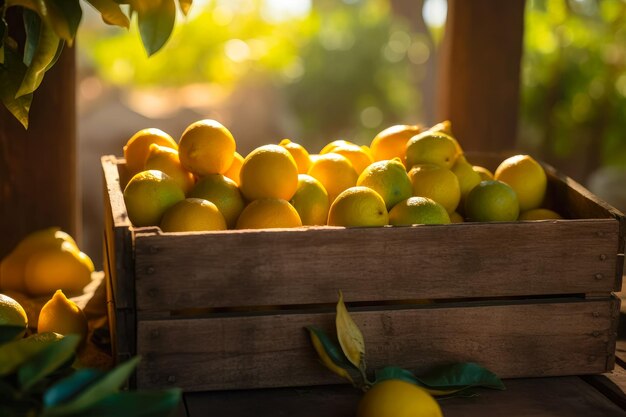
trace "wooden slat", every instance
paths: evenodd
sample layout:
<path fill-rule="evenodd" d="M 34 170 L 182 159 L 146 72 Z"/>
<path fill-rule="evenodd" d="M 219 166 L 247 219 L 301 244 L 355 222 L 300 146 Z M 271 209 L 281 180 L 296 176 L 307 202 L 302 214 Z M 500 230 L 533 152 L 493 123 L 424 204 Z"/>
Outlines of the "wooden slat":
<path fill-rule="evenodd" d="M 617 221 L 610 219 L 540 221 L 529 223 L 473 223 L 433 226 L 337 229 L 327 228 L 213 232 L 190 234 L 135 234 L 137 302 L 138 311 L 163 311 L 187 308 L 322 303 L 335 303 L 337 290 L 343 290 L 351 301 L 361 301 L 473 297 L 487 297 L 604 292 L 608 295 L 612 288 L 616 261 Z M 172 277 L 184 277 L 184 284 Z"/>
<path fill-rule="evenodd" d="M 584 382 L 585 381 L 594 387 L 618 406 L 625 410 L 626 410 L 626 370 L 620 366 L 616 366 L 612 372 L 601 375 L 592 375 L 583 377 Z"/>
<path fill-rule="evenodd" d="M 442 363 L 474 361 L 482 364 L 504 378 L 514 377 L 587 374 L 604 372 L 609 353 L 612 300 L 600 301 L 580 301 L 538 304 L 480 305 L 471 304 L 455 307 L 431 307 L 377 311 L 353 311 L 352 315 L 364 334 L 369 368 L 373 369 L 392 364 L 419 371 Z M 304 329 L 306 325 L 315 324 L 331 332 L 334 324 L 334 313 L 320 313 L 191 319 L 138 321 L 138 353 L 145 357 L 138 370 L 138 386 L 143 388 L 173 385 L 193 391 L 324 384 L 338 382 L 339 378 L 319 364 Z"/>
<path fill-rule="evenodd" d="M 468 399 L 460 398 L 447 400 L 440 402 L 444 417 L 483 417 L 490 416 L 525 417 L 625 417 L 626 413 L 598 392 L 576 377 L 506 380 L 507 391 L 477 390 L 480 396 Z M 277 416 L 302 417 L 354 417 L 362 393 L 349 386 L 331 386 L 263 390 L 190 393 L 185 393 L 185 400 L 190 417 L 202 417 L 212 415 L 226 417 L 273 417 Z"/>

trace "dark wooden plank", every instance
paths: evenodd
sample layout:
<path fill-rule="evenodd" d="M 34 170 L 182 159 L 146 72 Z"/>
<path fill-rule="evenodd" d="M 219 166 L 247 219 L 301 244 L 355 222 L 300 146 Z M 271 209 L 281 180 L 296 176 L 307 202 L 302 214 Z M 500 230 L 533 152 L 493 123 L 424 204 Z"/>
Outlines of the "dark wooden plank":
<path fill-rule="evenodd" d="M 448 119 L 452 121 L 452 128 L 464 150 L 498 151 L 514 149 L 519 105 L 519 78 L 522 49 L 524 13 L 525 0 L 502 1 L 498 0 L 449 0 L 447 21 L 443 44 L 437 110 L 438 120 Z"/>
<path fill-rule="evenodd" d="M 353 317 L 362 330 L 366 339 L 368 363 L 372 369 L 394 364 L 421 371 L 428 367 L 443 363 L 473 361 L 481 363 L 503 377 L 571 375 L 605 372 L 611 337 L 611 300 L 601 301 L 581 301 L 526 304 L 469 303 L 456 306 L 426 306 L 379 311 L 367 309 L 352 309 Z M 211 390 L 284 386 L 315 385 L 337 382 L 338 378 L 319 364 L 304 329 L 306 325 L 315 324 L 331 333 L 334 326 L 334 313 L 301 313 L 195 319 L 138 321 L 138 353 L 145 357 L 138 370 L 138 386 L 143 388 L 175 385 L 187 390 Z"/>
<path fill-rule="evenodd" d="M 476 390 L 480 396 L 468 399 L 452 399 L 439 402 L 445 417 L 484 417 L 488 416 L 531 417 L 625 417 L 626 413 L 601 394 L 576 377 L 506 380 L 507 391 Z M 226 417 L 320 417 L 354 417 L 361 393 L 352 387 L 345 386 L 330 386 L 239 391 L 186 393 L 185 399 L 190 417 L 198 417 L 212 415 Z"/>
<path fill-rule="evenodd" d="M 622 409 L 626 410 L 626 370 L 620 366 L 616 366 L 614 370 L 610 373 L 599 375 L 594 375 L 584 376 L 583 380 L 595 388 Z"/>
<path fill-rule="evenodd" d="M 350 301 L 363 301 L 542 295 L 604 292 L 608 296 L 614 285 L 618 223 L 613 219 L 591 219 L 504 223 L 470 223 L 435 226 L 368 228 L 322 228 L 168 234 L 137 232 L 135 236 L 137 301 L 138 311 L 163 311 L 187 308 L 324 303 L 335 303 L 338 289 L 349 292 Z M 184 286 L 180 279 L 171 278 L 184 276 Z"/>

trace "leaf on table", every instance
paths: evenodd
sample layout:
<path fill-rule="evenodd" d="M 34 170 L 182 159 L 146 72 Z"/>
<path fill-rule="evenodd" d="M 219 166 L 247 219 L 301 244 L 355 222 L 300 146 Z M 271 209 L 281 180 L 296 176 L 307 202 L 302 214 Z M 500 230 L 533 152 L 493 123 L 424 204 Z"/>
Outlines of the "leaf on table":
<path fill-rule="evenodd" d="M 94 382 L 86 387 L 86 389 L 79 393 L 66 403 L 46 408 L 46 416 L 57 416 L 62 415 L 64 416 L 74 414 L 92 415 L 91 412 L 85 414 L 85 411 L 110 395 L 118 391 L 123 384 L 130 376 L 139 362 L 141 358 L 135 357 L 119 365 L 115 368 L 99 378 Z"/>
<path fill-rule="evenodd" d="M 314 326 L 306 326 L 313 345 L 322 363 L 331 371 L 354 384 L 354 380 L 353 379 L 348 371 L 355 368 L 348 360 L 339 348 L 329 337 L 324 331 Z"/>
<path fill-rule="evenodd" d="M 364 372 L 365 366 L 365 347 L 363 335 L 358 327 L 348 312 L 343 300 L 342 292 L 340 290 L 339 295 L 339 300 L 336 307 L 336 327 L 339 343 L 347 359 L 355 366 Z"/>
<path fill-rule="evenodd" d="M 187 16 L 192 4 L 192 0 L 178 0 L 179 5 L 180 9 L 184 16 Z"/>
<path fill-rule="evenodd" d="M 176 14 L 176 8 L 174 0 L 156 0 L 152 1 L 140 0 L 133 0 L 131 7 L 138 13 L 138 24 L 141 37 L 144 46 L 149 56 L 152 55 L 162 48 L 169 38 L 174 26 Z"/>
<path fill-rule="evenodd" d="M 81 340 L 80 336 L 71 334 L 66 336 L 61 339 L 54 342 L 45 348 L 35 356 L 21 366 L 18 371 L 18 380 L 23 390 L 27 390 L 43 378 L 51 374 L 69 361 L 75 354 L 77 348 Z"/>
<path fill-rule="evenodd" d="M 8 375 L 14 372 L 23 364 L 41 352 L 48 347 L 62 338 L 62 336 L 52 333 L 43 333 L 30 336 L 26 338 L 0 345 L 0 376 Z"/>
<path fill-rule="evenodd" d="M 0 66 L 0 99 L 9 112 L 13 114 L 16 119 L 27 129 L 28 127 L 28 117 L 30 108 L 32 101 L 32 94 L 25 95 L 18 98 L 15 97 L 18 89 L 23 79 L 26 72 L 26 67 L 15 51 L 10 48 L 5 48 L 5 60 L 4 65 Z"/>
<path fill-rule="evenodd" d="M 102 20 L 107 24 L 127 28 L 129 28 L 130 23 L 128 18 L 121 9 L 118 3 L 113 0 L 85 0 L 89 3 L 97 10 L 101 15 Z"/>
<path fill-rule="evenodd" d="M 59 381 L 46 390 L 43 396 L 43 400 L 44 406 L 49 407 L 65 403 L 77 395 L 87 387 L 103 376 L 104 372 L 94 369 L 87 368 L 78 370 L 71 375 Z"/>
<path fill-rule="evenodd" d="M 441 390 L 445 391 L 454 390 L 458 391 L 473 387 L 480 387 L 502 390 L 506 389 L 499 377 L 487 369 L 475 363 L 470 362 L 466 363 L 459 363 L 437 367 L 425 375 L 416 376 L 420 384 L 432 390 Z"/>
<path fill-rule="evenodd" d="M 24 333 L 27 327 L 23 326 L 5 325 L 0 325 L 0 344 L 10 342 L 15 340 L 19 335 Z"/>
<path fill-rule="evenodd" d="M 375 379 L 374 383 L 378 383 L 387 380 L 400 380 L 414 384 L 419 385 L 417 380 L 414 374 L 410 371 L 399 367 L 392 366 L 388 366 L 384 368 L 375 371 Z"/>

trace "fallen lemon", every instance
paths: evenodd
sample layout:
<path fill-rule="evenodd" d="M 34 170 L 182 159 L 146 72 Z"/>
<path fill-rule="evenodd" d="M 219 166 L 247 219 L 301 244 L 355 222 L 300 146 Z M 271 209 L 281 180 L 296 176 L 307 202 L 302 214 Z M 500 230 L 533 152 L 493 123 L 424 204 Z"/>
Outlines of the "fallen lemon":
<path fill-rule="evenodd" d="M 52 297 L 42 308 L 39 315 L 37 333 L 54 332 L 63 335 L 75 334 L 80 335 L 84 342 L 87 335 L 88 329 L 87 320 L 82 310 L 72 301 L 66 298 L 65 294 L 61 290 L 57 290 Z"/>
<path fill-rule="evenodd" d="M 411 383 L 399 380 L 386 380 L 376 384 L 365 393 L 359 403 L 357 411 L 357 417 L 442 417 L 442 412 L 436 400 L 425 390 Z"/>
<path fill-rule="evenodd" d="M 17 328 L 23 328 L 23 331 L 16 332 L 14 339 L 20 339 L 24 336 L 28 326 L 28 321 L 26 313 L 22 306 L 12 298 L 4 294 L 0 294 L 0 326 L 13 326 Z"/>

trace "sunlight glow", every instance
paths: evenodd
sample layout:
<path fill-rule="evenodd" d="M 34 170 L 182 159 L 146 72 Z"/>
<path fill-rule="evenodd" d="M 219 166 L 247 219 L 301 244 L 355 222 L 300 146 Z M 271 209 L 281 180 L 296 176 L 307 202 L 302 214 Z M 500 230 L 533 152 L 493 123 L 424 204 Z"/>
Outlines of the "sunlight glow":
<path fill-rule="evenodd" d="M 425 0 L 423 7 L 423 17 L 426 24 L 430 27 L 442 27 L 445 23 L 447 15 L 447 0 Z"/>

